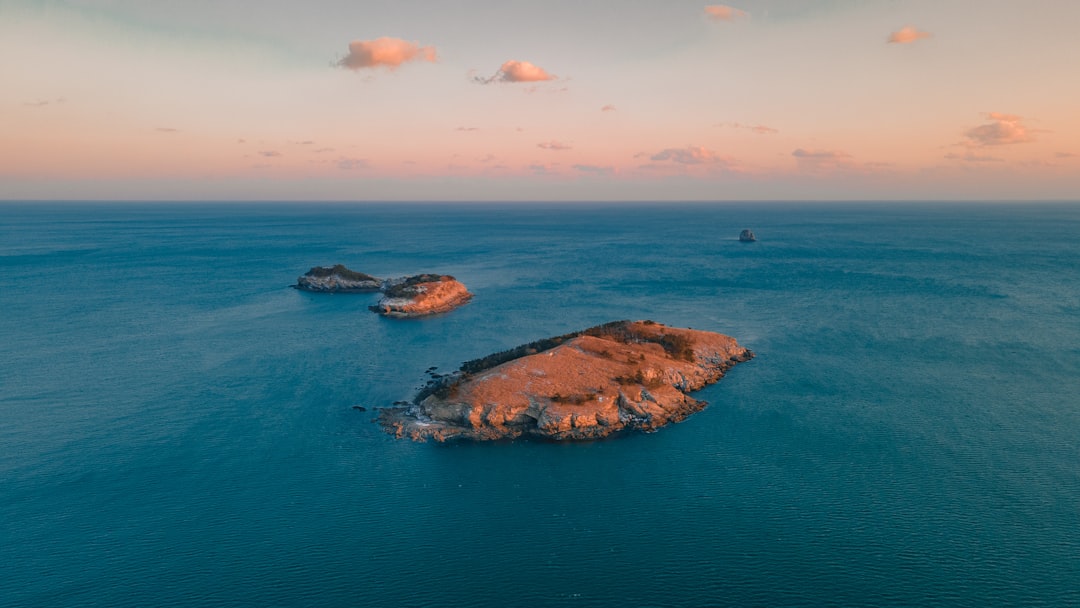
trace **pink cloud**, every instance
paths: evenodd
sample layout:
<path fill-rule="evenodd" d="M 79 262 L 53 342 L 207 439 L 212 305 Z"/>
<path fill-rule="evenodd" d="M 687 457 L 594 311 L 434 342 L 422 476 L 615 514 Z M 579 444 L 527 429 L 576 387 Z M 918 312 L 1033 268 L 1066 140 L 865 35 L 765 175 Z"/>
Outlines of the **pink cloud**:
<path fill-rule="evenodd" d="M 337 65 L 345 69 L 356 70 L 370 68 L 385 67 L 393 71 L 405 62 L 422 61 L 433 62 L 437 59 L 435 46 L 421 46 L 417 43 L 390 37 L 382 37 L 374 40 L 357 40 L 349 43 L 349 54 L 340 60 Z"/>
<path fill-rule="evenodd" d="M 617 172 L 613 166 L 603 166 L 580 164 L 576 164 L 571 167 L 579 172 L 586 173 L 590 173 L 599 176 L 609 176 L 614 174 Z"/>
<path fill-rule="evenodd" d="M 273 157 L 279 157 L 284 156 L 280 152 L 271 150 L 272 151 L 260 151 L 259 153 L 261 156 L 270 158 Z"/>
<path fill-rule="evenodd" d="M 556 77 L 538 66 L 525 61 L 510 60 L 503 63 L 497 72 L 489 78 L 474 77 L 475 81 L 484 84 L 488 84 L 500 82 L 514 83 L 521 82 L 538 82 L 555 80 Z"/>
<path fill-rule="evenodd" d="M 1078 155 L 1074 153 L 1068 152 L 1057 152 L 1055 155 L 1056 158 L 1064 159 L 1077 157 Z"/>
<path fill-rule="evenodd" d="M 669 161 L 680 164 L 687 165 L 694 165 L 720 163 L 730 163 L 730 159 L 725 158 L 719 155 L 715 152 L 702 146 L 688 146 L 684 148 L 668 148 L 660 151 L 650 156 L 650 160 L 655 161 Z"/>
<path fill-rule="evenodd" d="M 1022 117 L 1003 113 L 992 112 L 986 115 L 992 122 L 981 125 L 970 129 L 964 133 L 966 139 L 962 144 L 967 146 L 982 147 L 1014 144 L 1035 141 L 1034 131 L 1022 124 Z"/>
<path fill-rule="evenodd" d="M 748 15 L 748 12 L 726 5 L 707 5 L 704 10 L 707 16 L 714 21 L 721 21 L 730 22 Z"/>
<path fill-rule="evenodd" d="M 609 105 L 605 105 L 599 110 L 602 112 L 611 112 L 616 111 L 616 107 L 614 105 L 608 104 Z"/>
<path fill-rule="evenodd" d="M 558 151 L 563 151 L 572 149 L 572 146 L 555 140 L 550 140 L 552 141 L 538 143 L 537 147 L 547 150 Z"/>
<path fill-rule="evenodd" d="M 918 30 L 911 26 L 905 26 L 899 30 L 890 34 L 887 40 L 888 43 L 903 44 L 910 44 L 922 39 L 926 39 L 932 37 L 930 33 Z"/>

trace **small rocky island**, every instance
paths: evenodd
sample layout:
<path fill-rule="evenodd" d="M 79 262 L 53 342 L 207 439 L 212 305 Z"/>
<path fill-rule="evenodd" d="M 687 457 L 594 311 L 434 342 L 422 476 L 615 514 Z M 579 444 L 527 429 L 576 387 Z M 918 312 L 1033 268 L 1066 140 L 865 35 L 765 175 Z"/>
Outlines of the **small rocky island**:
<path fill-rule="evenodd" d="M 339 264 L 330 267 L 313 267 L 306 273 L 298 278 L 295 288 L 306 291 L 330 293 L 355 293 L 379 291 L 383 284 L 382 280 L 363 273 L 351 270 L 343 265 Z"/>
<path fill-rule="evenodd" d="M 528 436 L 559 440 L 588 440 L 630 430 L 652 431 L 670 423 L 678 422 L 708 405 L 686 394 L 718 381 L 733 366 L 755 356 L 730 337 L 717 333 L 669 327 L 650 321 L 619 321 L 535 342 L 463 364 L 460 370 L 445 376 L 436 376 L 408 405 L 380 410 L 378 421 L 389 433 L 419 441 L 431 439 L 497 440 Z"/>
<path fill-rule="evenodd" d="M 744 242 L 756 242 L 756 237 L 753 232 L 749 229 L 743 229 L 739 235 L 739 241 Z"/>
<path fill-rule="evenodd" d="M 473 296 L 464 286 L 451 275 L 423 274 L 397 279 L 391 279 L 384 282 L 382 289 L 384 295 L 376 305 L 370 307 L 371 310 L 388 317 L 403 318 L 425 316 L 447 312 L 468 302 Z"/>

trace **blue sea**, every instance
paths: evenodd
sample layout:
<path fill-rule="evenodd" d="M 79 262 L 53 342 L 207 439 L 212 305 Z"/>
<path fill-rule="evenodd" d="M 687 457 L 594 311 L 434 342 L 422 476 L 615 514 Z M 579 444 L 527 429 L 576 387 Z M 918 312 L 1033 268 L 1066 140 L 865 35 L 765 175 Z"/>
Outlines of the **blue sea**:
<path fill-rule="evenodd" d="M 7 203 L 0 205 L 0 607 L 336 606 L 378 607 L 991 606 L 1080 606 L 1080 204 L 808 203 L 648 204 L 206 204 Z M 415 443 L 392 438 L 372 423 L 375 408 L 411 397 L 432 365 L 445 372 L 492 351 L 618 319 L 643 319 L 730 334 L 758 355 L 697 395 L 710 406 L 676 426 L 597 442 Z M 378 294 L 316 295 L 289 288 L 309 267 L 337 263 L 381 277 L 431 272 L 454 274 L 475 293 L 475 300 L 453 313 L 421 320 L 391 320 L 367 311 Z M 742 228 L 754 230 L 758 243 L 737 242 Z"/>

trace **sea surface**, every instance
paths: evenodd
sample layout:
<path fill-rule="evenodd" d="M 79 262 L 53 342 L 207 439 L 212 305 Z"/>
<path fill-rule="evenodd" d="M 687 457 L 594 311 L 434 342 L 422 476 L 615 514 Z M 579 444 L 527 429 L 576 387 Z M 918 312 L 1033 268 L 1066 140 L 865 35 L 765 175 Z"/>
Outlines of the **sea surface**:
<path fill-rule="evenodd" d="M 585 205 L 491 204 L 210 204 L 0 203 L 0 607 L 328 606 L 605 607 L 763 606 L 1080 606 L 1080 204 L 777 203 Z M 730 334 L 758 355 L 697 395 L 711 403 L 704 411 L 657 432 L 586 443 L 419 444 L 392 438 L 372 423 L 373 409 L 411 396 L 432 365 L 444 372 L 496 350 L 618 319 L 644 319 Z M 477 296 L 453 313 L 421 320 L 387 320 L 366 310 L 378 294 L 316 295 L 289 288 L 309 267 L 338 263 L 381 277 L 430 272 L 454 274 Z M 758 243 L 737 242 L 742 228 L 754 229 Z"/>

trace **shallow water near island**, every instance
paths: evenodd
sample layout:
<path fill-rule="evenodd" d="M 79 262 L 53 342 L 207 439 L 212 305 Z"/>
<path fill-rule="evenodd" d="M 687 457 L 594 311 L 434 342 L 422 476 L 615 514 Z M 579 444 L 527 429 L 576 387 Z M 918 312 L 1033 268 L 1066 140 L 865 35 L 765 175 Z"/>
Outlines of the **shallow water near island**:
<path fill-rule="evenodd" d="M 63 204 L 0 204 L 0 606 L 617 606 L 1080 605 L 1080 205 L 876 204 L 567 205 Z M 711 402 L 706 410 L 661 431 L 587 443 L 417 444 L 393 439 L 372 424 L 373 408 L 411 397 L 432 365 L 449 372 L 462 362 L 533 340 L 627 317 L 730 334 L 758 355 L 695 396 Z M 420 320 L 391 320 L 367 311 L 377 294 L 315 295 L 288 288 L 308 267 L 338 263 L 381 277 L 433 271 L 455 275 L 477 296 L 451 314 Z M 759 242 L 737 242 L 742 228 L 752 228 Z"/>

